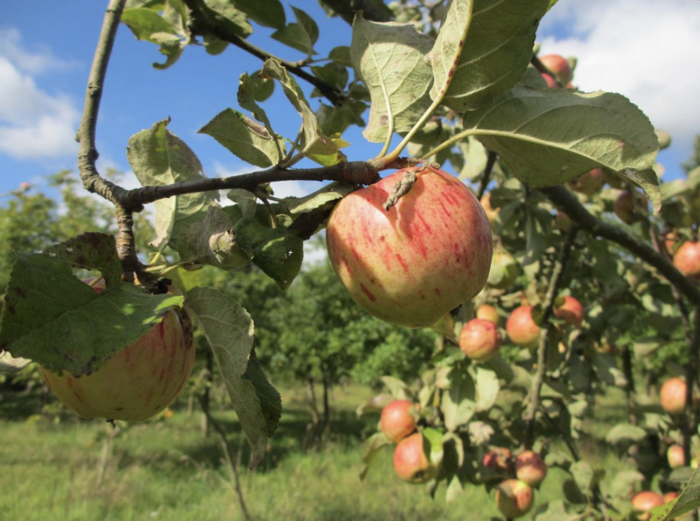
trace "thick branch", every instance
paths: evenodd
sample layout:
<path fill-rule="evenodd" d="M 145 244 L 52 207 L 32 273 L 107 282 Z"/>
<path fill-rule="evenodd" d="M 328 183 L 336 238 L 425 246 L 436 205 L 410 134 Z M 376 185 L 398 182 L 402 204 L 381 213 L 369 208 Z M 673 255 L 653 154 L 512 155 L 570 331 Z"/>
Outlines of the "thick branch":
<path fill-rule="evenodd" d="M 552 315 L 558 289 L 578 230 L 578 226 L 572 225 L 560 250 L 559 255 L 553 270 L 543 305 L 543 327 L 540 334 L 538 350 L 538 359 L 536 375 L 533 381 L 528 400 L 528 407 L 523 417 L 526 424 L 524 446 L 526 450 L 530 450 L 534 442 L 535 434 L 536 415 L 539 404 L 541 388 L 544 380 L 546 365 L 546 354 L 549 335 L 552 328 L 549 320 Z"/>
<path fill-rule="evenodd" d="M 126 210 L 119 203 L 119 197 L 125 191 L 101 177 L 96 167 L 96 161 L 99 155 L 96 149 L 96 127 L 105 78 L 118 26 L 126 0 L 110 0 L 104 19 L 89 76 L 81 123 L 77 137 L 79 142 L 78 165 L 82 182 L 86 190 L 97 194 L 115 204 L 118 224 L 117 249 L 126 280 L 133 280 L 134 273 L 139 272 L 141 265 L 136 255 L 134 244 L 132 212 Z"/>
<path fill-rule="evenodd" d="M 191 30 L 195 35 L 212 34 L 222 40 L 240 48 L 264 61 L 268 59 L 273 58 L 280 62 L 289 72 L 306 81 L 315 87 L 335 106 L 341 105 L 344 100 L 344 94 L 333 87 L 302 68 L 300 63 L 281 59 L 261 49 L 244 39 L 224 25 L 217 23 L 214 13 L 205 6 L 200 0 L 185 0 L 185 4 L 190 9 L 192 17 Z"/>
<path fill-rule="evenodd" d="M 590 214 L 586 209 L 570 191 L 562 186 L 541 189 L 544 194 L 558 207 L 565 212 L 580 227 L 593 235 L 605 238 L 622 246 L 656 269 L 687 298 L 697 306 L 700 306 L 700 289 L 695 283 L 678 271 L 670 261 L 647 244 L 617 226 L 604 222 Z"/>
<path fill-rule="evenodd" d="M 223 178 L 210 178 L 161 186 L 147 186 L 127 191 L 123 189 L 118 198 L 120 204 L 127 208 L 133 208 L 135 212 L 145 204 L 170 197 L 179 195 L 226 189 L 242 189 L 254 192 L 257 187 L 265 183 L 296 180 L 303 181 L 343 181 L 355 184 L 371 184 L 379 180 L 378 172 L 384 169 L 403 168 L 417 164 L 421 160 L 408 158 L 400 158 L 385 165 L 368 161 L 342 162 L 332 166 L 304 169 L 289 170 L 274 166 L 262 171 Z"/>

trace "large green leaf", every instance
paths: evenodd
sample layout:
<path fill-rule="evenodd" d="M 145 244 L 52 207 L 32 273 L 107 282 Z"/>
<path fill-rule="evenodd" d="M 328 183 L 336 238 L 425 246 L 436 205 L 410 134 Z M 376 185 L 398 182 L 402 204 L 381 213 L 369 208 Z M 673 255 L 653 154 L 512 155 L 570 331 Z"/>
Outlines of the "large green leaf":
<path fill-rule="evenodd" d="M 659 146 L 653 127 L 644 113 L 622 95 L 611 93 L 579 93 L 564 89 L 542 91 L 517 86 L 478 110 L 467 113 L 464 118 L 464 127 L 479 138 L 486 148 L 499 154 L 519 180 L 534 187 L 543 187 L 562 184 L 600 166 L 616 172 L 644 189 L 655 208 L 660 207 L 660 197 L 656 175 L 652 169 Z"/>
<path fill-rule="evenodd" d="M 247 19 L 246 13 L 231 0 L 202 0 L 205 5 L 210 11 L 215 19 L 216 23 L 221 25 L 244 39 L 254 31 Z"/>
<path fill-rule="evenodd" d="M 262 168 L 278 164 L 282 158 L 280 154 L 284 149 L 284 145 L 281 139 L 269 132 L 267 128 L 235 110 L 230 108 L 221 112 L 198 132 L 210 135 L 231 152 L 248 163 Z"/>
<path fill-rule="evenodd" d="M 149 295 L 143 288 L 120 282 L 119 277 L 120 271 L 114 238 L 108 235 L 89 233 L 49 248 L 42 254 L 19 254 L 12 269 L 0 321 L 0 349 L 10 352 L 13 357 L 28 358 L 59 373 L 65 369 L 77 376 L 94 372 L 109 358 L 127 347 L 161 321 L 168 309 L 182 303 L 182 297 L 171 295 Z M 72 274 L 72 269 L 100 270 L 105 280 L 106 289 L 99 294 Z"/>
<path fill-rule="evenodd" d="M 196 288 L 187 293 L 185 301 L 186 308 L 196 319 L 212 349 L 240 423 L 251 445 L 253 451 L 252 468 L 264 457 L 268 439 L 275 431 L 281 415 L 281 400 L 279 394 L 264 377 L 253 351 L 254 337 L 254 325 L 250 316 L 244 308 L 231 298 L 211 288 Z"/>
<path fill-rule="evenodd" d="M 362 133 L 369 141 L 384 142 L 389 131 L 404 133 L 409 131 L 431 104 L 429 90 L 432 83 L 432 73 L 430 65 L 424 59 L 433 44 L 433 39 L 418 32 L 413 24 L 377 23 L 364 20 L 361 16 L 356 16 L 353 26 L 353 35 L 350 55 L 354 69 L 368 88 L 372 100 L 368 125 Z"/>
<path fill-rule="evenodd" d="M 450 381 L 449 385 L 449 389 L 443 392 L 441 407 L 445 421 L 445 427 L 450 431 L 454 431 L 461 425 L 468 423 L 476 411 L 476 390 L 474 381 L 468 373 L 460 368 L 456 368 L 449 373 L 448 377 Z"/>
<path fill-rule="evenodd" d="M 518 83 L 524 74 L 530 61 L 538 22 L 548 9 L 549 0 L 452 0 L 444 19 L 434 46 L 429 56 L 435 80 L 430 93 L 432 99 L 436 99 L 444 89 L 446 84 L 450 82 L 442 103 L 460 112 L 476 109 L 485 102 L 503 93 Z"/>
<path fill-rule="evenodd" d="M 700 507 L 700 472 L 696 469 L 693 473 L 690 480 L 678 498 L 660 507 L 655 508 L 652 512 L 652 521 L 671 521 L 686 513 L 690 512 Z"/>
<path fill-rule="evenodd" d="M 168 119 L 155 124 L 149 129 L 141 131 L 130 138 L 127 150 L 127 157 L 135 175 L 143 186 L 163 186 L 175 183 L 205 179 L 200 161 L 187 145 L 175 135 L 167 130 Z M 207 192 L 181 195 L 155 201 L 156 215 L 155 229 L 157 236 L 153 244 L 160 249 L 172 239 L 177 237 L 182 228 L 200 220 L 206 215 L 207 207 L 217 199 L 217 192 Z"/>

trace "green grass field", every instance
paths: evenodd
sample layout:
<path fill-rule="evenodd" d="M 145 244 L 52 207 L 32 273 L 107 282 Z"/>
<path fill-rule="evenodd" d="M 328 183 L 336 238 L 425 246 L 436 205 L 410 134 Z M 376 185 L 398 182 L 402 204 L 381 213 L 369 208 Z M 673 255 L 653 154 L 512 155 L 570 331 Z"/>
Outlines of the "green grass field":
<path fill-rule="evenodd" d="M 101 482 L 98 486 L 104 443 L 112 427 L 101 421 L 81 421 L 65 413 L 60 420 L 35 414 L 39 409 L 38 400 L 5 393 L 0 409 L 0 519 L 15 520 L 204 520 L 243 519 L 223 462 L 218 437 L 213 433 L 205 439 L 201 434 L 199 411 L 188 417 L 183 401 L 173 407 L 174 415 L 169 419 L 130 426 L 116 434 Z M 248 453 L 233 413 L 216 412 L 216 416 L 226 426 L 234 449 L 243 448 L 242 464 L 239 469 L 249 510 L 255 520 L 461 520 L 486 520 L 498 515 L 493 498 L 481 487 L 470 488 L 459 500 L 446 507 L 442 487 L 433 501 L 422 486 L 407 485 L 394 476 L 389 449 L 384 451 L 364 482 L 359 480 L 363 438 L 374 432 L 378 416 L 354 417 L 354 407 L 371 394 L 369 389 L 354 386 L 334 391 L 334 417 L 330 439 L 318 450 L 304 450 L 308 417 L 299 392 L 290 389 L 282 393 L 286 410 L 264 463 L 252 473 L 245 468 Z M 609 480 L 624 464 L 598 439 L 610 426 L 620 420 L 623 412 L 621 395 L 613 394 L 596 407 L 595 430 L 581 444 L 582 452 L 590 462 L 607 468 Z M 552 470 L 537 496 L 536 504 L 560 497 L 563 471 Z"/>

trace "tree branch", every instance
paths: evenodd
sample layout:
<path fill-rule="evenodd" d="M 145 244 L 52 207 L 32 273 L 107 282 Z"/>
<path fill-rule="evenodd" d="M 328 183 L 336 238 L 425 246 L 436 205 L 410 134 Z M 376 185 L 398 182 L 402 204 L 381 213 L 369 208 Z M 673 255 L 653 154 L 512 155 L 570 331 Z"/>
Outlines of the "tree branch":
<path fill-rule="evenodd" d="M 179 195 L 226 189 L 242 189 L 254 192 L 256 188 L 262 184 L 281 181 L 343 181 L 360 185 L 371 184 L 379 180 L 378 171 L 386 169 L 398 169 L 418 164 L 422 160 L 410 158 L 400 158 L 385 165 L 380 162 L 368 161 L 342 162 L 332 166 L 303 169 L 284 169 L 278 166 L 274 166 L 262 171 L 223 178 L 210 178 L 161 186 L 146 186 L 131 190 L 121 190 L 116 197 L 118 201 L 123 207 L 138 211 L 144 204 Z"/>
<path fill-rule="evenodd" d="M 700 289 L 695 283 L 685 276 L 666 258 L 649 245 L 641 241 L 624 230 L 614 225 L 604 222 L 590 214 L 586 209 L 570 191 L 562 186 L 540 189 L 554 204 L 562 210 L 580 227 L 593 235 L 607 239 L 620 245 L 625 248 L 645 262 L 655 268 L 688 299 L 696 306 L 700 306 Z"/>
<path fill-rule="evenodd" d="M 488 150 L 488 154 L 486 166 L 481 178 L 477 196 L 477 199 L 481 200 L 489 184 L 492 171 L 498 157 L 496 153 Z"/>
<path fill-rule="evenodd" d="M 119 204 L 119 195 L 125 191 L 106 180 L 100 175 L 96 167 L 96 161 L 99 155 L 96 148 L 96 127 L 105 78 L 118 26 L 126 0 L 110 0 L 105 15 L 89 76 L 81 123 L 77 136 L 79 142 L 78 167 L 84 188 L 90 192 L 96 193 L 113 203 L 116 209 L 118 228 L 116 241 L 118 253 L 126 280 L 133 281 L 134 273 L 141 272 L 141 265 L 136 254 L 134 246 L 132 211 Z"/>
<path fill-rule="evenodd" d="M 192 19 L 190 29 L 194 35 L 213 34 L 218 38 L 235 46 L 255 56 L 264 61 L 268 59 L 273 58 L 281 63 L 289 72 L 306 81 L 315 87 L 335 106 L 340 106 L 345 99 L 344 94 L 322 80 L 303 69 L 301 63 L 288 61 L 275 56 L 259 48 L 238 35 L 227 27 L 217 23 L 213 12 L 202 3 L 196 0 L 183 0 L 191 12 Z"/>
<path fill-rule="evenodd" d="M 540 397 L 541 388 L 544 380 L 546 364 L 546 354 L 549 334 L 552 328 L 549 320 L 552 315 L 558 289 L 574 242 L 578 231 L 578 226 L 572 225 L 560 250 L 559 255 L 553 270 L 543 305 L 543 327 L 540 334 L 538 353 L 537 371 L 528 398 L 528 407 L 523 417 L 526 424 L 524 446 L 526 450 L 530 450 L 534 442 L 535 434 L 536 415 Z"/>

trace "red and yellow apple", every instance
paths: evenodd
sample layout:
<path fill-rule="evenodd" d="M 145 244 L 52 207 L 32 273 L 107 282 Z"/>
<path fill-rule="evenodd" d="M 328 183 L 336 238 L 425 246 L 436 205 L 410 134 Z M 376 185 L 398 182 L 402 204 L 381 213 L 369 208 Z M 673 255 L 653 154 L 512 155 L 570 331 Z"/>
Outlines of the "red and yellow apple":
<path fill-rule="evenodd" d="M 512 453 L 509 449 L 500 447 L 495 447 L 485 454 L 482 460 L 482 465 L 489 470 L 500 473 L 510 474 L 513 470 Z"/>
<path fill-rule="evenodd" d="M 423 437 L 421 433 L 417 432 L 405 438 L 398 443 L 395 449 L 393 462 L 395 471 L 399 478 L 410 483 L 424 483 L 437 476 L 438 468 L 431 464 L 428 455 L 425 450 Z"/>
<path fill-rule="evenodd" d="M 455 177 L 442 171 L 428 167 L 415 169 L 418 178 L 411 189 L 388 211 L 382 207 L 395 186 L 403 177 L 403 169 L 372 185 L 354 192 L 343 198 L 333 211 L 327 227 L 327 244 L 331 264 L 354 301 L 367 312 L 385 321 L 408 327 L 424 327 L 432 325 L 444 315 L 475 295 L 484 287 L 489 273 L 492 254 L 492 236 L 488 220 L 481 206 L 468 188 Z"/>
<path fill-rule="evenodd" d="M 673 257 L 674 266 L 682 273 L 687 276 L 696 279 L 700 279 L 700 242 L 693 242 L 689 241 L 682 244 Z"/>
<path fill-rule="evenodd" d="M 669 447 L 667 451 L 667 458 L 670 468 L 674 469 L 685 466 L 685 460 L 683 448 L 681 445 L 675 444 Z"/>
<path fill-rule="evenodd" d="M 528 513 L 533 504 L 534 495 L 531 487 L 526 483 L 517 479 L 509 479 L 499 484 L 496 488 L 496 503 L 499 510 L 505 517 L 513 519 L 521 517 Z"/>
<path fill-rule="evenodd" d="M 407 400 L 394 400 L 382 409 L 380 421 L 380 429 L 392 442 L 396 443 L 415 431 L 416 427 L 415 421 L 411 414 L 412 402 Z"/>
<path fill-rule="evenodd" d="M 663 495 L 664 503 L 668 503 L 672 501 L 678 497 L 679 496 L 678 492 L 673 491 L 669 491 L 671 492 L 668 492 Z"/>
<path fill-rule="evenodd" d="M 675 415 L 683 414 L 686 401 L 686 382 L 682 379 L 678 377 L 674 377 L 665 381 L 660 390 L 660 401 L 662 406 L 667 413 Z"/>
<path fill-rule="evenodd" d="M 642 215 L 646 214 L 648 211 L 646 198 L 638 192 L 631 192 L 626 190 L 617 197 L 614 203 L 614 213 L 620 220 L 629 225 L 633 224 L 641 219 Z"/>
<path fill-rule="evenodd" d="M 463 353 L 469 358 L 476 361 L 486 361 L 490 360 L 496 356 L 500 349 L 502 341 L 501 333 L 495 323 L 484 319 L 475 318 L 466 323 L 461 332 L 459 339 L 459 346 Z"/>
<path fill-rule="evenodd" d="M 530 348 L 535 348 L 539 343 L 541 328 L 535 322 L 532 316 L 532 306 L 520 306 L 511 312 L 506 324 L 506 331 L 511 341 L 518 346 Z"/>
<path fill-rule="evenodd" d="M 527 450 L 521 453 L 515 458 L 515 469 L 517 478 L 532 487 L 536 487 L 545 479 L 547 472 L 547 467 L 543 459 L 537 452 Z"/>
<path fill-rule="evenodd" d="M 476 311 L 476 318 L 490 321 L 497 325 L 499 324 L 500 318 L 499 314 L 496 308 L 487 304 L 485 304 L 478 307 Z"/>
<path fill-rule="evenodd" d="M 554 315 L 558 318 L 563 319 L 568 324 L 578 328 L 582 324 L 584 317 L 584 313 L 582 305 L 576 298 L 569 296 L 565 296 L 564 301 L 562 305 L 554 309 Z"/>
<path fill-rule="evenodd" d="M 96 371 L 91 374 L 76 377 L 67 371 L 60 375 L 43 367 L 40 368 L 48 386 L 59 399 L 82 418 L 103 418 L 128 421 L 144 421 L 164 410 L 181 391 L 190 375 L 195 359 L 195 347 L 184 331 L 179 316 L 171 309 L 160 322 L 129 346 L 109 359 Z M 105 288 L 102 281 L 92 287 L 99 293 Z"/>
<path fill-rule="evenodd" d="M 572 81 L 573 73 L 570 64 L 563 56 L 556 54 L 547 54 L 539 57 L 540 62 L 550 71 L 554 74 L 562 85 L 566 85 Z"/>
<path fill-rule="evenodd" d="M 655 508 L 664 504 L 664 498 L 659 494 L 652 491 L 643 491 L 636 494 L 631 500 L 632 506 L 636 513 L 635 519 L 642 521 L 648 521 L 651 517 L 650 511 Z"/>
<path fill-rule="evenodd" d="M 572 189 L 589 197 L 601 191 L 606 181 L 606 178 L 602 168 L 596 168 L 587 172 L 570 182 L 570 185 Z"/>

